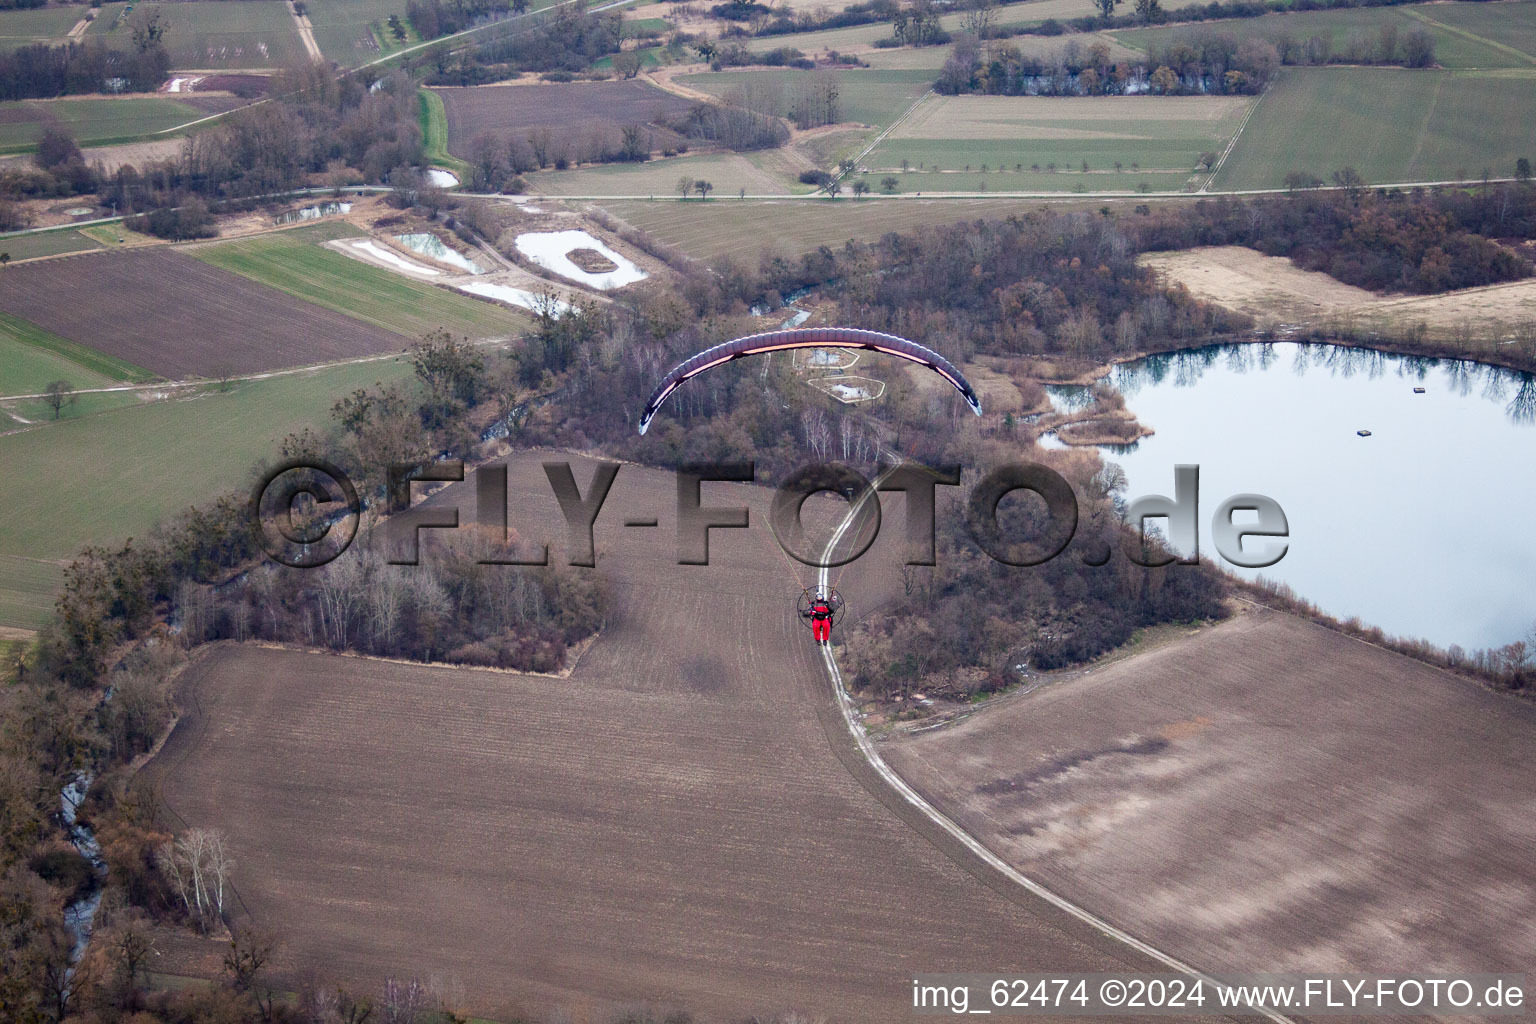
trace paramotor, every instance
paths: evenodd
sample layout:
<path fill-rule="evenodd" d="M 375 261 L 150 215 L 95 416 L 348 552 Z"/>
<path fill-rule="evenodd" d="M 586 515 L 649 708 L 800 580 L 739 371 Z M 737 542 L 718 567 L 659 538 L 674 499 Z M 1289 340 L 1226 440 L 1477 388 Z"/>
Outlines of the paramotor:
<path fill-rule="evenodd" d="M 819 327 L 772 331 L 743 337 L 711 347 L 682 362 L 664 377 L 648 401 L 639 420 L 639 432 L 644 435 L 657 411 L 671 393 L 692 377 L 723 363 L 753 355 L 800 348 L 835 348 L 868 350 L 896 356 L 922 365 L 942 376 L 957 389 L 978 417 L 982 411 L 978 394 L 953 364 L 931 349 L 891 334 L 854 328 Z"/>

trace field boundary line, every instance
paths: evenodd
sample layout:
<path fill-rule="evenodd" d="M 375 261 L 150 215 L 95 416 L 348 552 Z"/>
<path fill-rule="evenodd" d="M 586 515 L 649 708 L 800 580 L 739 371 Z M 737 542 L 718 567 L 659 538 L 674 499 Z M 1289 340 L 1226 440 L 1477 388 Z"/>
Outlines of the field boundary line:
<path fill-rule="evenodd" d="M 1402 12 L 1410 17 L 1453 34 L 1519 58 L 1529 64 L 1536 65 L 1536 56 L 1464 29 L 1453 26 L 1437 20 L 1417 10 L 1405 7 Z"/>
<path fill-rule="evenodd" d="M 854 158 L 855 172 L 858 166 L 889 134 L 910 117 L 917 108 L 929 97 L 935 94 L 931 86 L 905 111 L 861 151 Z"/>
<path fill-rule="evenodd" d="M 860 722 L 830 645 L 821 648 L 822 658 L 846 725 L 859 750 L 878 775 L 911 805 L 992 868 L 1036 896 L 1114 941 L 1119 942 L 1180 974 L 1196 978 L 1213 986 L 1219 984 L 1216 979 L 1126 932 L 1028 877 L 1008 863 L 931 804 L 894 771 L 879 754 Z M 873 485 L 854 502 L 833 533 L 824 552 L 823 562 L 853 523 L 862 504 L 877 492 Z M 1295 1024 L 1291 1019 L 1267 1007 L 1259 1007 L 1251 1010 L 1278 1024 Z M 828 586 L 828 567 L 818 568 L 818 587 Z"/>
<path fill-rule="evenodd" d="M 1204 184 L 1199 191 L 1203 194 L 1209 193 L 1218 173 L 1223 166 L 1252 117 L 1269 91 L 1269 86 L 1258 96 L 1240 123 L 1215 164 L 1212 168 Z"/>

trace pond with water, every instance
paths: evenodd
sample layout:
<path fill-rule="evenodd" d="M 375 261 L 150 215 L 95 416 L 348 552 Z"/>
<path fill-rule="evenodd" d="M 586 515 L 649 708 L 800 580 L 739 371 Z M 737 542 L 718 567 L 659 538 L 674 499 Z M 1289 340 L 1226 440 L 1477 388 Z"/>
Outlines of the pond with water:
<path fill-rule="evenodd" d="M 1217 559 L 1210 537 L 1210 516 L 1228 495 L 1257 492 L 1277 500 L 1289 518 L 1290 548 L 1279 564 L 1260 570 L 1225 568 L 1249 577 L 1259 574 L 1289 584 L 1299 596 L 1340 618 L 1355 616 L 1392 634 L 1471 649 L 1499 646 L 1529 635 L 1536 612 L 1536 377 L 1469 362 L 1396 356 L 1332 345 L 1279 344 L 1222 346 L 1153 357 L 1118 366 L 1109 377 L 1139 420 L 1156 432 L 1136 444 L 1102 450 L 1127 475 L 1127 497 L 1172 493 L 1175 464 L 1199 464 L 1201 554 Z M 1052 398 L 1061 408 L 1076 404 L 1083 392 L 1054 388 Z"/>

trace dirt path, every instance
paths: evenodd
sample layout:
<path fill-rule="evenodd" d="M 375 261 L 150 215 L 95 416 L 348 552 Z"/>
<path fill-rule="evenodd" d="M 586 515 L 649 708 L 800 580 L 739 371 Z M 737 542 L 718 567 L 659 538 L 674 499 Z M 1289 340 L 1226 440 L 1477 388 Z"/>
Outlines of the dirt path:
<path fill-rule="evenodd" d="M 289 0 L 289 9 L 292 16 L 305 49 L 311 62 L 323 62 L 324 56 L 313 36 L 312 24 L 306 14 L 300 14 L 293 0 Z"/>

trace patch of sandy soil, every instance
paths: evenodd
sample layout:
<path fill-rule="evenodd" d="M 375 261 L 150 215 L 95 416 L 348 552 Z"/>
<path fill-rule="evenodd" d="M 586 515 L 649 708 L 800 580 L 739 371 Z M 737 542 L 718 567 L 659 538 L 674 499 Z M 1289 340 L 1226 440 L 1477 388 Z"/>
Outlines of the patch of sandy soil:
<path fill-rule="evenodd" d="M 1287 258 L 1268 256 L 1246 247 L 1222 246 L 1144 255 L 1138 260 L 1172 283 L 1183 284 L 1194 296 L 1255 317 L 1261 327 L 1276 329 L 1337 326 L 1402 331 L 1423 323 L 1428 337 L 1445 341 L 1461 333 L 1510 341 L 1522 326 L 1536 321 L 1536 278 L 1427 296 L 1383 296 L 1339 281 L 1323 273 L 1303 270 Z"/>

